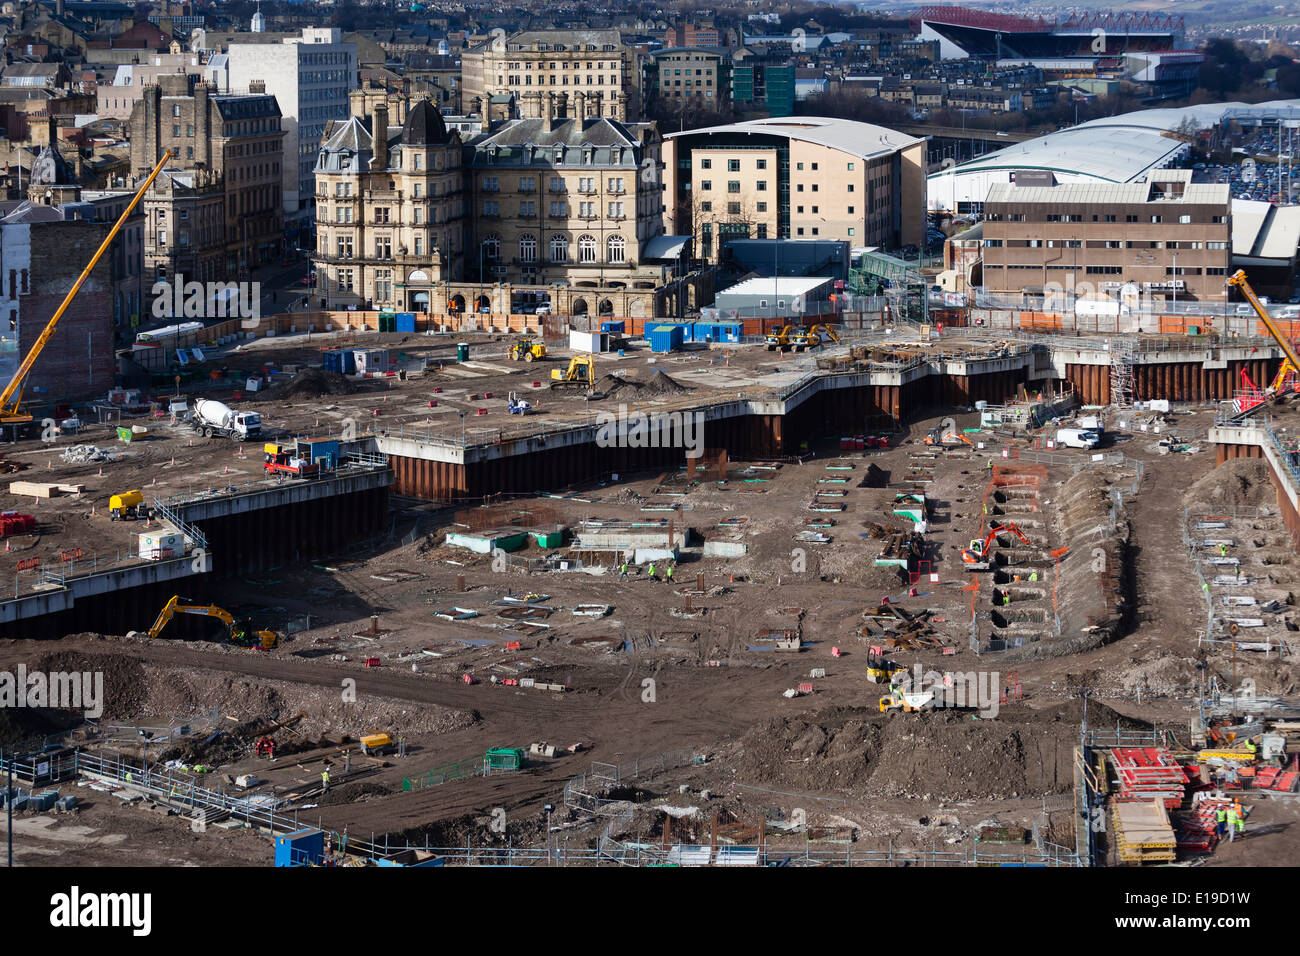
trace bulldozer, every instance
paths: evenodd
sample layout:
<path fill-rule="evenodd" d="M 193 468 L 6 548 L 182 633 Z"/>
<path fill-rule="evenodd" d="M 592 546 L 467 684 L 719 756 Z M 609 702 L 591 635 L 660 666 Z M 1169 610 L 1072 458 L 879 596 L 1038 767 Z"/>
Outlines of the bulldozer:
<path fill-rule="evenodd" d="M 821 346 L 828 340 L 838 345 L 839 339 L 829 327 L 824 325 L 817 325 L 808 330 L 796 333 L 793 339 L 794 348 L 796 352 L 803 352 L 806 348 L 810 350 Z"/>
<path fill-rule="evenodd" d="M 528 363 L 547 358 L 547 349 L 544 343 L 535 341 L 525 336 L 512 345 L 509 351 L 509 358 L 513 361 L 522 361 Z"/>
<path fill-rule="evenodd" d="M 561 388 L 580 388 L 584 389 L 593 387 L 595 380 L 595 366 L 593 356 L 585 354 L 572 356 L 566 369 L 552 369 L 550 387 L 554 389 Z"/>
<path fill-rule="evenodd" d="M 239 621 L 227 611 L 217 606 L 185 603 L 179 596 L 173 596 L 160 612 L 154 624 L 146 633 L 152 639 L 157 639 L 175 614 L 197 615 L 217 618 L 226 626 L 227 638 L 233 644 L 243 647 L 255 647 L 265 650 L 275 649 L 279 642 L 279 636 L 275 631 L 258 630 L 248 621 Z"/>

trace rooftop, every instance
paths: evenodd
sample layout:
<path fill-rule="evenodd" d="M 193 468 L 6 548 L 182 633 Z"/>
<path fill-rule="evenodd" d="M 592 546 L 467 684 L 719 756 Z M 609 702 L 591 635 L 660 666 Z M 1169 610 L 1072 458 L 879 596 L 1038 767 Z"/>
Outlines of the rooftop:
<path fill-rule="evenodd" d="M 775 117 L 667 134 L 667 140 L 683 136 L 694 136 L 727 133 L 746 133 L 784 137 L 831 148 L 867 159 L 887 154 L 912 145 L 922 143 L 921 139 L 878 125 L 836 118 L 802 117 Z"/>

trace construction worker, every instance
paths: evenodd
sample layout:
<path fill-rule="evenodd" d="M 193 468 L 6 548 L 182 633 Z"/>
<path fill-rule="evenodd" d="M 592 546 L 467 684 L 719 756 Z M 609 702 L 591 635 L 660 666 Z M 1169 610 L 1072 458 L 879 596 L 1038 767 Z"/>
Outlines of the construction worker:
<path fill-rule="evenodd" d="M 656 566 L 652 561 L 648 568 L 648 575 L 651 580 L 657 580 L 656 573 Z"/>
<path fill-rule="evenodd" d="M 1036 571 L 1032 571 L 1029 577 L 1029 582 L 1038 582 L 1038 574 Z"/>
<path fill-rule="evenodd" d="M 1256 752 L 1257 748 L 1250 738 L 1245 738 L 1243 742 L 1246 750 L 1249 753 L 1253 756 Z"/>
<path fill-rule="evenodd" d="M 1220 555 L 1226 557 L 1227 555 L 1227 548 L 1226 544 L 1219 544 L 1219 551 Z"/>
<path fill-rule="evenodd" d="M 1240 810 L 1235 805 L 1226 811 L 1225 815 L 1228 840 L 1231 843 L 1235 841 L 1235 836 L 1238 831 L 1238 825 L 1241 820 Z"/>
<path fill-rule="evenodd" d="M 673 579 L 674 569 L 674 565 L 669 564 L 666 570 L 666 583 L 672 584 L 671 583 Z"/>
<path fill-rule="evenodd" d="M 327 792 L 329 787 L 330 779 L 330 775 L 328 769 L 323 769 L 321 773 L 322 785 L 322 791 Z"/>
<path fill-rule="evenodd" d="M 1223 837 L 1227 828 L 1228 814 L 1227 808 L 1223 805 L 1219 805 L 1215 812 L 1215 827 L 1216 837 L 1221 840 Z"/>
<path fill-rule="evenodd" d="M 628 567 L 626 560 L 620 565 L 620 574 L 619 581 L 625 581 L 629 580 Z"/>

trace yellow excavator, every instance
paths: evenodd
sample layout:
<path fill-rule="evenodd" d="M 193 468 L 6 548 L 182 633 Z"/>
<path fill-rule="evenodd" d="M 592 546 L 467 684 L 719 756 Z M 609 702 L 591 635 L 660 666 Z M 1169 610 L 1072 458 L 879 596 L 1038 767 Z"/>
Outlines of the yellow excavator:
<path fill-rule="evenodd" d="M 595 368 L 593 356 L 586 354 L 580 354 L 572 357 L 566 369 L 552 369 L 550 387 L 554 389 L 561 388 L 588 388 L 593 386 L 595 381 Z"/>
<path fill-rule="evenodd" d="M 31 426 L 35 417 L 21 407 L 25 379 L 55 332 L 60 320 L 118 234 L 156 178 L 173 155 L 170 150 L 165 152 L 115 223 L 32 346 L 0 395 L 0 426 Z"/>
<path fill-rule="evenodd" d="M 256 629 L 247 621 L 238 621 L 227 611 L 213 605 L 184 604 L 179 596 L 173 596 L 162 609 L 154 624 L 147 633 L 150 638 L 158 638 L 174 615 L 178 614 L 207 616 L 217 618 L 226 626 L 228 639 L 236 645 L 246 647 L 259 647 L 264 650 L 271 650 L 279 644 L 279 636 L 276 632 Z"/>
<path fill-rule="evenodd" d="M 767 335 L 765 342 L 767 351 L 774 351 L 779 350 L 783 352 L 789 351 L 794 343 L 795 329 L 793 325 L 786 325 L 780 330 Z"/>
<path fill-rule="evenodd" d="M 831 329 L 824 325 L 817 325 L 804 332 L 797 333 L 793 340 L 795 351 L 800 352 L 806 349 L 813 349 L 825 344 L 827 338 L 835 344 L 839 344 L 839 339 Z"/>
<path fill-rule="evenodd" d="M 522 361 L 529 363 L 546 358 L 547 350 L 544 343 L 536 342 L 526 337 L 520 339 L 510 348 L 509 357 L 511 361 Z"/>

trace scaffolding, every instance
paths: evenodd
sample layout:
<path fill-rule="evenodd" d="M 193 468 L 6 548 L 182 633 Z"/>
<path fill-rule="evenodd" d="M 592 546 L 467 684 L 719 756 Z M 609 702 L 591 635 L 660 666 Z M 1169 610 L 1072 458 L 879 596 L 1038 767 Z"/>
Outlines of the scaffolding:
<path fill-rule="evenodd" d="M 1131 407 L 1133 398 L 1135 347 L 1131 339 L 1113 339 L 1108 345 L 1111 357 L 1110 394 L 1111 404 L 1121 408 Z"/>

